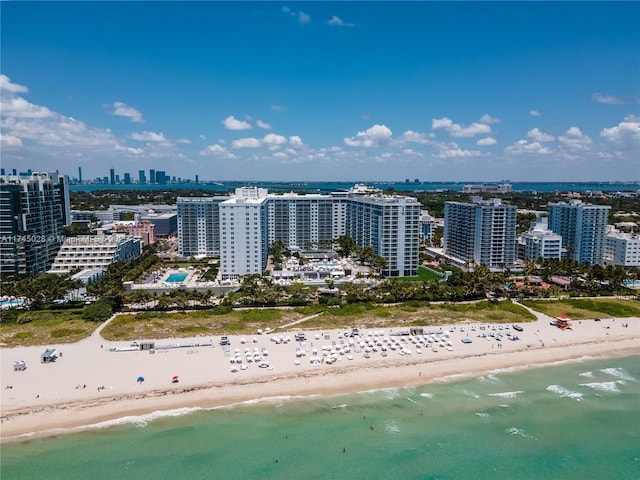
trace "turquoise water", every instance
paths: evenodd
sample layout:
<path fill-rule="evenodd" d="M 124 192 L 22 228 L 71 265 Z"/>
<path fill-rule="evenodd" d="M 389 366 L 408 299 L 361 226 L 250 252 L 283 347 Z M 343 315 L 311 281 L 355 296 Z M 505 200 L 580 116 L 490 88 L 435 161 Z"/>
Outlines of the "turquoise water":
<path fill-rule="evenodd" d="M 188 274 L 184 273 L 175 273 L 171 274 L 167 277 L 166 282 L 173 283 L 180 283 L 184 281 L 187 278 Z"/>
<path fill-rule="evenodd" d="M 640 479 L 640 356 L 617 359 L 582 361 L 510 373 L 498 373 L 452 382 L 441 382 L 417 387 L 373 391 L 347 396 L 280 400 L 205 411 L 177 412 L 159 419 L 140 418 L 137 423 L 3 445 L 0 472 L 2 479 L 200 479 L 505 479 Z"/>

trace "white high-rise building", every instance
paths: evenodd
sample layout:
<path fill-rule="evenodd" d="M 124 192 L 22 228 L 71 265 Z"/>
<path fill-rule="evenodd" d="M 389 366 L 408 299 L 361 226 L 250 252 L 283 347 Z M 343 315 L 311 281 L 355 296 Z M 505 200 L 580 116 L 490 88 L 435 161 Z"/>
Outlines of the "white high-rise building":
<path fill-rule="evenodd" d="M 268 251 L 268 229 L 267 190 L 253 187 L 237 188 L 235 196 L 219 204 L 220 226 L 220 273 L 223 280 L 232 279 L 251 274 L 261 274 L 266 266 Z"/>
<path fill-rule="evenodd" d="M 594 205 L 573 199 L 569 202 L 552 203 L 548 205 L 549 223 L 549 228 L 562 236 L 563 246 L 566 250 L 567 258 L 578 261 L 579 263 L 602 264 L 604 260 L 604 255 L 609 211 L 611 207 L 602 205 Z"/>
<path fill-rule="evenodd" d="M 345 234 L 346 222 L 347 200 L 338 196 L 314 194 L 302 195 L 294 193 L 289 193 L 281 195 L 268 195 L 268 221 L 269 245 L 279 240 L 288 248 L 305 250 L 316 246 L 323 242 L 329 242 Z"/>
<path fill-rule="evenodd" d="M 495 270 L 515 267 L 516 251 L 516 228 L 517 210 L 516 206 L 503 204 L 500 199 L 492 199 L 486 202 L 479 198 L 472 202 L 445 202 L 444 245 L 445 254 L 462 266 L 483 265 Z"/>
<path fill-rule="evenodd" d="M 287 248 L 305 250 L 321 246 L 343 235 L 350 235 L 360 247 L 372 246 L 376 255 L 386 258 L 387 266 L 382 273 L 388 276 L 407 276 L 416 274 L 419 262 L 420 218 L 420 203 L 413 197 L 383 195 L 361 188 L 347 192 L 337 192 L 329 195 L 269 194 L 266 189 L 244 187 L 236 190 L 235 196 L 213 199 L 179 199 L 178 206 L 180 255 L 196 255 L 196 251 L 209 253 L 209 245 L 219 245 L 221 279 L 233 279 L 249 274 L 262 273 L 266 266 L 269 245 L 280 240 Z M 218 221 L 217 226 L 214 218 L 213 205 L 217 205 Z"/>
<path fill-rule="evenodd" d="M 230 196 L 217 196 L 213 197 L 178 197 L 176 202 L 178 215 L 178 252 L 181 257 L 212 257 L 220 255 L 219 203 L 229 200 Z"/>
<path fill-rule="evenodd" d="M 372 246 L 375 254 L 386 259 L 386 266 L 381 273 L 386 276 L 416 276 L 419 263 L 420 223 L 421 204 L 413 197 L 377 194 L 373 195 L 352 194 L 348 195 L 347 235 L 354 239 L 357 245 L 361 247 Z"/>

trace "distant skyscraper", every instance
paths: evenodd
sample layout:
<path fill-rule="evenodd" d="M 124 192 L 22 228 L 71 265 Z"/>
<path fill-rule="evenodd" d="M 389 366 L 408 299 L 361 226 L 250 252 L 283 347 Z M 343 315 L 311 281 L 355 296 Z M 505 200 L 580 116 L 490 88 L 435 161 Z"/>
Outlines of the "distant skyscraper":
<path fill-rule="evenodd" d="M 155 169 L 150 169 L 149 172 L 150 176 L 149 181 L 151 184 L 155 184 L 156 182 L 156 174 Z"/>
<path fill-rule="evenodd" d="M 146 178 L 145 171 L 143 170 L 139 170 L 138 175 L 139 173 L 139 181 L 138 179 L 139 184 L 146 184 Z"/>
<path fill-rule="evenodd" d="M 131 180 L 130 175 L 129 173 L 124 173 L 124 184 L 128 185 L 131 184 Z"/>
<path fill-rule="evenodd" d="M 196 173 L 195 178 L 195 183 L 198 184 L 199 182 L 199 177 Z"/>
<path fill-rule="evenodd" d="M 165 173 L 165 171 L 156 171 L 155 176 L 155 183 L 160 184 L 166 184 L 168 179 L 168 178 Z"/>
<path fill-rule="evenodd" d="M 548 204 L 549 229 L 562 236 L 562 243 L 566 250 L 566 257 L 580 263 L 603 264 L 605 251 L 608 220 L 608 213 L 611 207 L 602 205 L 594 205 L 577 200 L 572 200 L 568 203 L 562 202 Z"/>
<path fill-rule="evenodd" d="M 80 167 L 78 167 L 78 181 L 81 185 L 82 183 L 82 168 Z"/>
<path fill-rule="evenodd" d="M 11 175 L 2 177 L 0 184 L 0 270 L 3 274 L 44 273 L 50 268 L 62 243 L 63 226 L 71 224 L 68 184 L 68 178 L 54 173 L 35 173 L 28 176 Z"/>
<path fill-rule="evenodd" d="M 110 184 L 115 184 L 115 171 L 112 167 L 110 170 Z"/>

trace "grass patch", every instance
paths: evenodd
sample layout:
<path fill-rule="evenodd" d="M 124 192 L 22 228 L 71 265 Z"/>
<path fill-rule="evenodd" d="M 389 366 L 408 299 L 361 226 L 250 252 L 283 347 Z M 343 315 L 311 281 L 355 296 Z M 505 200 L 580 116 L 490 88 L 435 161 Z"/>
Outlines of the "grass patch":
<path fill-rule="evenodd" d="M 50 310 L 24 311 L 20 313 L 15 323 L 2 323 L 0 331 L 0 343 L 4 346 L 10 347 L 57 344 L 76 342 L 90 336 L 99 324 L 82 320 L 82 309 L 54 311 Z"/>
<path fill-rule="evenodd" d="M 248 322 L 272 322 L 277 320 L 281 318 L 282 311 L 277 309 L 251 309 L 249 310 L 242 310 L 234 311 L 231 315 L 243 321 Z"/>
<path fill-rule="evenodd" d="M 400 277 L 396 278 L 400 281 L 417 282 L 419 281 L 424 282 L 437 282 L 442 280 L 442 276 L 422 266 L 418 266 L 417 276 L 405 277 Z"/>
<path fill-rule="evenodd" d="M 221 309 L 189 311 L 179 311 L 162 313 L 156 312 L 144 312 L 132 314 L 122 314 L 113 319 L 102 331 L 102 335 L 106 340 L 115 341 L 129 341 L 143 339 L 181 338 L 195 336 L 215 336 L 229 333 L 240 334 L 255 334 L 258 328 L 265 328 L 265 324 L 273 329 L 302 318 L 302 314 L 292 309 L 245 309 L 224 313 Z"/>
<path fill-rule="evenodd" d="M 565 313 L 569 318 L 580 319 L 586 319 L 598 317 L 618 317 L 623 318 L 640 316 L 640 301 L 634 300 L 623 300 L 608 298 L 599 298 L 593 299 L 571 299 L 547 301 L 536 300 L 522 302 L 527 306 L 535 310 L 554 318 Z"/>

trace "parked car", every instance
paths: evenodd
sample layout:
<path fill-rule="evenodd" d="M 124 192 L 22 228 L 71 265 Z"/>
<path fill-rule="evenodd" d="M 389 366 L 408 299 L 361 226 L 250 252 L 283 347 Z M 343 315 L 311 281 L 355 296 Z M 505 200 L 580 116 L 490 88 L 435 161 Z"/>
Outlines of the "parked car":
<path fill-rule="evenodd" d="M 220 341 L 220 345 L 226 346 L 224 345 L 230 345 L 230 341 L 228 337 L 229 336 L 222 336 Z"/>
<path fill-rule="evenodd" d="M 523 331 L 523 327 L 522 327 L 518 325 L 512 325 L 512 328 L 517 331 L 521 332 Z"/>

